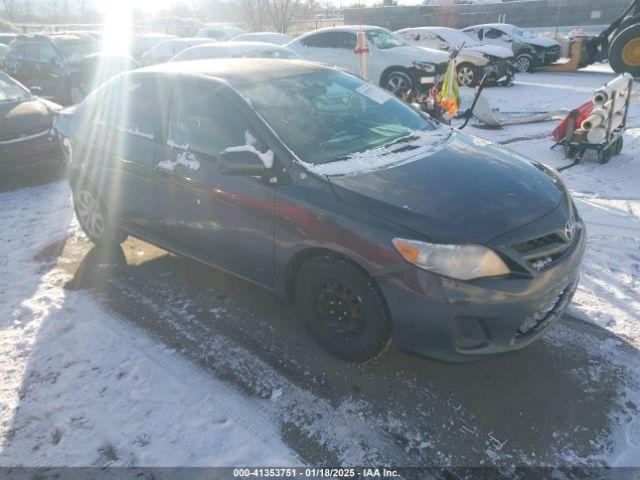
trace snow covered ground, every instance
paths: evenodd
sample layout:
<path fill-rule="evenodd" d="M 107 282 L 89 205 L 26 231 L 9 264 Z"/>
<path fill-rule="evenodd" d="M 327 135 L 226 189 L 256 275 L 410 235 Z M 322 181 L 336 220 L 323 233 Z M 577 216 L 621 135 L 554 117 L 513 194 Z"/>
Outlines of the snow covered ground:
<path fill-rule="evenodd" d="M 520 354 L 474 366 L 438 366 L 421 359 L 411 359 L 392 353 L 373 366 L 352 368 L 320 356 L 330 381 L 318 379 L 311 361 L 316 350 L 306 350 L 294 362 L 282 352 L 285 365 L 277 376 L 244 345 L 225 347 L 227 339 L 206 340 L 223 346 L 210 353 L 218 363 L 257 377 L 267 386 L 263 395 L 250 395 L 195 362 L 106 306 L 88 291 L 64 288 L 72 278 L 70 260 L 58 250 L 86 245 L 71 209 L 68 186 L 62 181 L 0 194 L 0 383 L 0 466 L 136 465 L 157 466 L 270 465 L 282 466 L 303 463 L 284 433 L 283 422 L 292 425 L 316 442 L 303 444 L 307 460 L 330 458 L 310 450 L 328 449 L 337 462 L 361 464 L 374 458 L 382 463 L 403 454 L 428 464 L 586 464 L 640 465 L 640 242 L 640 105 L 635 104 L 631 113 L 623 153 L 602 166 L 591 156 L 562 173 L 588 226 L 589 237 L 581 285 L 568 314 L 578 320 L 560 324 L 542 341 Z M 490 101 L 504 112 L 527 112 L 577 107 L 613 75 L 601 69 L 570 74 L 522 74 L 512 88 L 488 88 Z M 582 423 L 555 432 L 564 419 L 554 419 L 548 436 L 535 436 L 548 411 L 531 416 L 524 401 L 518 406 L 507 400 L 497 419 L 531 418 L 531 431 L 516 439 L 521 427 L 491 424 L 494 414 L 480 406 L 477 391 L 459 394 L 464 385 L 488 385 L 496 391 L 482 391 L 495 406 L 507 395 L 518 401 L 512 385 L 522 385 L 522 397 L 539 395 L 542 404 L 552 396 L 559 412 L 579 411 L 581 402 L 606 389 L 604 397 L 615 396 L 603 435 L 592 435 Z M 488 130 L 470 127 L 466 130 L 556 167 L 569 164 L 560 149 L 550 151 L 552 122 Z M 549 372 L 541 379 L 526 359 L 575 358 L 580 348 L 589 353 L 587 361 L 566 362 L 568 372 Z M 407 391 L 383 390 L 375 410 L 372 397 L 362 400 L 358 389 L 388 385 L 399 375 Z M 182 318 L 185 338 L 206 330 L 195 322 L 187 304 L 177 304 L 176 317 Z M 466 445 L 477 441 L 481 457 L 455 457 Z M 302 379 L 281 378 L 298 368 L 315 386 L 304 391 Z M 116 299 L 141 296 L 123 281 Z M 594 453 L 582 454 L 571 443 L 580 436 Z M 179 296 L 181 286 L 168 286 L 157 297 Z M 542 455 L 535 449 L 557 444 L 570 446 Z M 610 388 L 610 364 L 623 381 Z M 564 396 L 565 382 L 583 382 Z M 306 349 L 306 345 L 277 343 L 279 348 Z M 251 329 L 275 330 L 257 319 Z M 223 328 L 216 323 L 205 331 L 216 336 Z M 358 385 L 341 386 L 342 379 L 354 377 Z M 505 375 L 504 395 L 496 383 L 501 374 Z M 207 308 L 215 316 L 224 315 L 224 308 Z M 454 445 L 445 453 L 444 443 L 453 437 Z M 255 343 L 268 343 L 269 333 L 261 336 Z M 179 337 L 181 330 L 168 330 L 168 336 Z M 452 415 L 450 423 L 440 412 Z M 510 372 L 525 372 L 510 378 Z"/>
<path fill-rule="evenodd" d="M 262 412 L 260 405 L 199 370 L 176 354 L 99 307 L 88 295 L 63 288 L 71 276 L 60 269 L 34 258 L 41 250 L 78 229 L 69 200 L 69 189 L 62 181 L 49 185 L 0 195 L 0 264 L 3 274 L 0 278 L 0 466 L 76 466 L 99 465 L 124 466 L 136 465 L 171 466 L 287 465 L 300 463 L 280 439 L 277 428 Z"/>
<path fill-rule="evenodd" d="M 590 151 L 581 164 L 562 171 L 562 176 L 572 192 L 580 213 L 587 224 L 589 240 L 580 287 L 569 312 L 604 327 L 640 346 L 640 106 L 637 102 L 631 107 L 623 152 L 607 164 L 601 165 Z M 521 74 L 513 88 L 485 90 L 492 105 L 502 112 L 533 112 L 575 108 L 589 99 L 592 92 L 614 76 L 609 72 L 590 71 L 570 74 L 558 73 Z M 507 127 L 500 130 L 468 129 L 475 134 L 504 144 L 509 148 L 556 168 L 571 164 L 560 147 L 550 150 L 553 143 L 550 133 L 557 122 L 544 123 Z M 531 93 L 534 88 L 538 91 L 536 95 Z"/>

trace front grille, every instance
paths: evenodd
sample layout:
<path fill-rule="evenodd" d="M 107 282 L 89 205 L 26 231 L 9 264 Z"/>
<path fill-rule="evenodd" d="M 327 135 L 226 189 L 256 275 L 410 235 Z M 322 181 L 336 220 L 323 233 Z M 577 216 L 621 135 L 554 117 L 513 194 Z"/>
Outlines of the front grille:
<path fill-rule="evenodd" d="M 524 241 L 512 244 L 509 247 L 516 252 L 519 253 L 531 268 L 536 271 L 540 271 L 553 264 L 562 257 L 579 235 L 581 227 L 579 223 L 575 222 L 577 227 L 575 233 L 572 238 L 568 239 L 559 231 Z"/>

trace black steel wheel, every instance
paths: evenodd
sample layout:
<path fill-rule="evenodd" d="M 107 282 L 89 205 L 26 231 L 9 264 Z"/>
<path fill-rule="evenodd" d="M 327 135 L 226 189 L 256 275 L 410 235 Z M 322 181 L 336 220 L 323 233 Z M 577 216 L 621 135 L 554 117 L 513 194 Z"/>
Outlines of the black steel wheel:
<path fill-rule="evenodd" d="M 623 148 L 624 142 L 623 143 L 623 138 L 620 134 L 614 143 L 613 148 L 614 150 L 613 154 L 616 155 L 620 154 Z"/>
<path fill-rule="evenodd" d="M 603 150 L 599 151 L 598 152 L 598 159 L 599 163 L 604 164 L 608 163 L 611 157 L 611 152 L 610 148 L 604 148 Z"/>
<path fill-rule="evenodd" d="M 313 338 L 327 351 L 337 357 L 350 362 L 363 362 L 371 359 L 382 353 L 388 344 L 391 336 L 391 325 L 385 304 L 375 284 L 354 265 L 343 259 L 331 256 L 324 256 L 311 259 L 304 264 L 297 275 L 295 286 L 295 297 L 296 305 L 306 328 Z"/>

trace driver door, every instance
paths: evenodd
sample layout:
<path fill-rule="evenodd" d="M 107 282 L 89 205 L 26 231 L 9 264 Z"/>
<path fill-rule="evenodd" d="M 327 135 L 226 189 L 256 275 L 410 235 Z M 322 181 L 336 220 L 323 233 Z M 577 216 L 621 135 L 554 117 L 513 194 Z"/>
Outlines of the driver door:
<path fill-rule="evenodd" d="M 171 104 L 166 144 L 161 147 L 154 170 L 154 175 L 160 218 L 159 236 L 178 250 L 267 286 L 273 285 L 274 263 L 274 227 L 275 185 L 268 182 L 268 176 L 258 177 L 223 175 L 218 171 L 218 155 L 228 147 L 251 145 L 261 152 L 267 151 L 245 119 L 221 91 L 195 84 L 179 83 L 175 88 Z"/>

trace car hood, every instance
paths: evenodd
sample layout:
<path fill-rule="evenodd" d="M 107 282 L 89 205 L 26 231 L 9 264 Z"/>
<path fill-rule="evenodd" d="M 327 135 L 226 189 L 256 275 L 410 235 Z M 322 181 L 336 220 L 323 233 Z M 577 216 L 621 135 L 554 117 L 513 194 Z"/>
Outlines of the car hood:
<path fill-rule="evenodd" d="M 440 147 L 414 161 L 402 163 L 385 169 L 353 174 L 327 177 L 339 198 L 352 206 L 410 229 L 437 243 L 488 243 L 492 238 L 531 222 L 552 211 L 565 196 L 564 188 L 558 180 L 551 177 L 547 168 L 520 155 L 492 144 L 487 141 L 455 131 Z"/>
<path fill-rule="evenodd" d="M 424 61 L 436 64 L 439 64 L 447 61 L 449 57 L 449 54 L 431 48 L 408 45 L 407 46 L 397 47 L 382 51 L 392 53 L 394 58 L 403 58 L 410 62 L 417 61 Z"/>
<path fill-rule="evenodd" d="M 513 51 L 509 49 L 503 47 L 491 45 L 473 45 L 475 46 L 465 47 L 462 51 L 466 53 L 467 50 L 469 50 L 496 57 L 501 58 L 506 58 L 513 57 Z"/>
<path fill-rule="evenodd" d="M 25 101 L 7 104 L 0 104 L 0 140 L 8 140 L 22 136 L 43 131 L 51 127 L 52 122 L 53 110 L 51 106 L 55 104 L 44 101 L 34 96 L 33 98 Z"/>
<path fill-rule="evenodd" d="M 518 39 L 521 43 L 529 44 L 535 46 L 548 47 L 557 46 L 561 45 L 557 41 L 552 39 L 534 36 L 528 37 L 522 37 Z"/>

